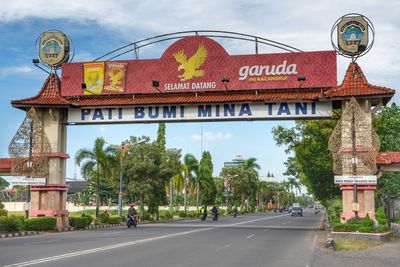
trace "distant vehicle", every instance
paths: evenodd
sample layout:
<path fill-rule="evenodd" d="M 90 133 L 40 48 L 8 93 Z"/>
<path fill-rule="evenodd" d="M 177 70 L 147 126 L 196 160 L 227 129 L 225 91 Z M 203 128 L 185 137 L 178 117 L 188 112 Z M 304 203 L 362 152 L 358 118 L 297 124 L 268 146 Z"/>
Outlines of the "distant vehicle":
<path fill-rule="evenodd" d="M 295 215 L 303 216 L 303 211 L 301 207 L 293 207 L 291 211 L 291 216 L 297 216 Z"/>

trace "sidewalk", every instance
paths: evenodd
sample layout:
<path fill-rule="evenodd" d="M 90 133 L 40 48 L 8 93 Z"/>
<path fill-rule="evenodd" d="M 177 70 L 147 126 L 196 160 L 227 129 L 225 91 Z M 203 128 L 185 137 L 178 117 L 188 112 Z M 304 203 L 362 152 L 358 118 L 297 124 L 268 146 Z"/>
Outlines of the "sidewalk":
<path fill-rule="evenodd" d="M 357 267 L 396 267 L 400 266 L 400 238 L 396 238 L 395 240 L 389 242 L 385 242 L 383 245 L 365 250 L 356 252 L 334 251 L 331 249 L 325 249 L 320 246 L 315 250 L 315 254 L 313 262 L 310 267 Z"/>

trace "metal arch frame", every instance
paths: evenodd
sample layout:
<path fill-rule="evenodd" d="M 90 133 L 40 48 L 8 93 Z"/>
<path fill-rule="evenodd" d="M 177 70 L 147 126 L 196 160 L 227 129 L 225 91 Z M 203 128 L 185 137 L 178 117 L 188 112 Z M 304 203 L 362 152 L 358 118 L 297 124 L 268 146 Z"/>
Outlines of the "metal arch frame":
<path fill-rule="evenodd" d="M 337 52 L 339 54 L 344 57 L 349 58 L 351 58 L 354 63 L 359 57 L 363 56 L 369 52 L 373 45 L 375 40 L 375 29 L 373 24 L 372 21 L 365 16 L 361 14 L 357 13 L 349 13 L 342 16 L 338 19 L 336 21 L 332 27 L 331 32 L 331 43 L 333 47 Z M 338 46 L 334 43 L 333 34 L 334 36 L 335 31 L 337 31 L 337 27 L 340 21 L 347 16 L 360 16 L 364 18 L 368 23 L 368 28 L 371 30 L 372 36 L 371 40 L 364 51 L 362 53 L 358 54 L 350 55 L 345 53 L 340 50 Z"/>
<path fill-rule="evenodd" d="M 152 37 L 143 39 L 123 46 L 109 52 L 93 60 L 93 63 L 102 59 L 102 61 L 109 61 L 123 55 L 128 53 L 134 51 L 134 55 L 135 59 L 139 59 L 139 55 L 138 52 L 139 48 L 145 47 L 154 44 L 165 41 L 172 40 L 194 35 L 197 36 L 202 36 L 216 38 L 220 38 L 233 39 L 254 42 L 255 44 L 255 51 L 258 55 L 258 44 L 262 44 L 270 46 L 284 50 L 288 52 L 304 52 L 297 48 L 278 42 L 258 36 L 228 31 L 204 30 L 198 30 L 196 31 L 184 31 L 165 34 L 159 35 Z M 108 59 L 103 59 L 109 56 L 110 56 Z"/>

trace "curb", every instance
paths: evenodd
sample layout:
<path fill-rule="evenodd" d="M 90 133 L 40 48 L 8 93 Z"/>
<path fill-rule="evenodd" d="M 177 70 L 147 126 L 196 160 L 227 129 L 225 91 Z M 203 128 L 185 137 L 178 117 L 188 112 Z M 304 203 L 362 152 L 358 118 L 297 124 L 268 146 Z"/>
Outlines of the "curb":
<path fill-rule="evenodd" d="M 81 230 L 88 230 L 95 229 L 108 228 L 120 226 L 126 225 L 122 223 L 119 224 L 106 224 L 96 225 L 92 225 L 85 227 L 82 229 Z M 76 230 L 80 230 L 81 229 L 78 229 Z"/>
<path fill-rule="evenodd" d="M 4 238 L 17 237 L 28 236 L 37 235 L 41 233 L 38 231 L 25 231 L 23 232 L 17 232 L 4 234 L 0 234 L 0 238 Z"/>

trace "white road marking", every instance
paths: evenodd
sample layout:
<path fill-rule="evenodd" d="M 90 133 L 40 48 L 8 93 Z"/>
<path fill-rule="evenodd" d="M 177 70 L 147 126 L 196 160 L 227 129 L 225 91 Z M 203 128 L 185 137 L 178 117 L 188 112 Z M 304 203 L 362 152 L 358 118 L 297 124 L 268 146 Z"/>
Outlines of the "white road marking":
<path fill-rule="evenodd" d="M 169 238 L 172 237 L 180 236 L 212 229 L 213 228 L 206 228 L 204 229 L 200 229 L 183 232 L 179 233 L 175 233 L 162 236 L 154 237 L 135 241 L 127 242 L 122 243 L 113 245 L 91 249 L 80 251 L 49 257 L 29 261 L 3 266 L 4 267 L 17 267 L 28 266 L 62 259 L 79 256 L 108 250 L 125 247 L 142 243 Z"/>
<path fill-rule="evenodd" d="M 222 250 L 230 247 L 232 245 L 228 244 L 226 245 L 225 245 L 219 248 L 215 249 L 215 252 L 218 252 Z"/>
<path fill-rule="evenodd" d="M 254 234 L 252 234 L 246 237 L 246 239 L 248 239 L 256 235 Z"/>
<path fill-rule="evenodd" d="M 285 216 L 289 215 L 280 215 L 276 216 L 256 219 L 253 220 L 240 222 L 231 224 L 205 228 L 188 231 L 160 236 L 144 239 L 112 245 L 79 251 L 70 253 L 53 256 L 39 259 L 22 262 L 3 266 L 4 267 L 19 267 L 35 265 L 37 264 L 54 261 L 68 258 L 95 253 L 103 251 L 125 247 L 157 240 L 165 239 L 173 237 L 186 235 L 198 232 L 210 230 L 221 227 L 235 227 L 233 226 L 264 220 L 268 220 Z M 164 224 L 158 224 L 159 226 L 162 225 Z"/>

